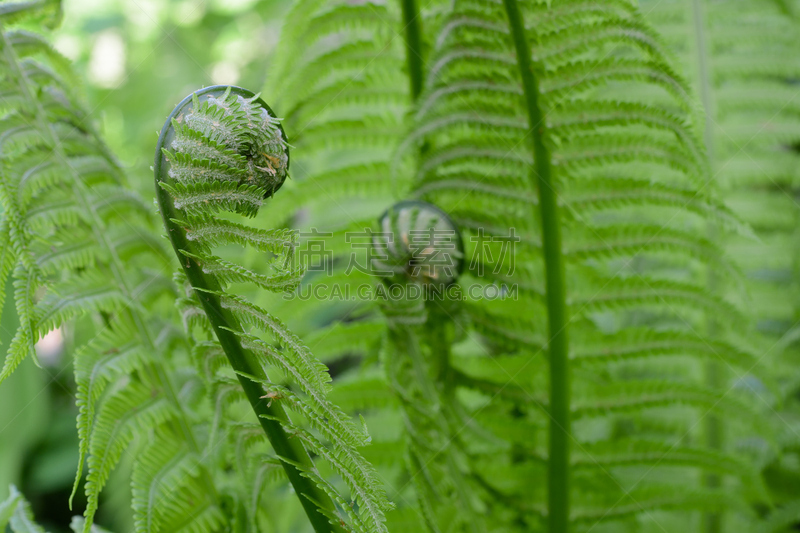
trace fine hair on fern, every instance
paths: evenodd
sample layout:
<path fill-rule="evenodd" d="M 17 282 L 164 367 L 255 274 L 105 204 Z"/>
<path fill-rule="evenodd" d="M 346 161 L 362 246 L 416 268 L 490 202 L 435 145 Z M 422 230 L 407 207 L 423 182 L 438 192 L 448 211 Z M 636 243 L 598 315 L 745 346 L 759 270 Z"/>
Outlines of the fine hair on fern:
<path fill-rule="evenodd" d="M 289 161 L 286 137 L 274 114 L 258 96 L 238 87 L 214 86 L 193 93 L 178 105 L 167 120 L 159 140 L 154 168 L 159 205 L 167 232 L 180 261 L 189 290 L 184 306 L 201 308 L 205 326 L 212 328 L 217 340 L 255 413 L 316 531 L 339 531 L 346 522 L 341 512 L 346 513 L 351 529 L 367 532 L 385 531 L 384 512 L 391 507 L 372 468 L 356 450 L 370 441 L 365 426 L 355 426 L 343 412 L 326 399 L 330 379 L 327 370 L 280 320 L 264 309 L 229 292 L 228 285 L 245 282 L 275 292 L 293 289 L 299 282 L 303 271 L 295 267 L 291 257 L 294 234 L 283 230 L 261 230 L 223 218 L 219 213 L 227 211 L 251 217 L 256 215 L 263 200 L 273 195 L 286 179 Z M 245 245 L 266 254 L 274 274 L 266 276 L 211 254 L 214 248 L 229 244 Z M 350 490 L 357 512 L 333 484 L 321 476 L 309 457 L 309 451 L 324 459 Z M 284 407 L 302 416 L 320 437 L 288 420 Z M 297 389 L 297 393 L 267 377 L 280 372 Z M 268 335 L 267 341 L 247 328 Z"/>

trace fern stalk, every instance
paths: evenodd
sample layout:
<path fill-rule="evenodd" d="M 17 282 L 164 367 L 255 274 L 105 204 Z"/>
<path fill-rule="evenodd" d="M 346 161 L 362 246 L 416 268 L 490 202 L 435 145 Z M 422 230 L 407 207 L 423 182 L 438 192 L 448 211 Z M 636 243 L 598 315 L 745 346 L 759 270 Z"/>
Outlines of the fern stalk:
<path fill-rule="evenodd" d="M 267 400 L 260 398 L 264 395 L 262 385 L 242 375 L 250 375 L 266 381 L 267 377 L 254 356 L 242 347 L 240 340 L 233 332 L 243 329 L 231 312 L 222 307 L 218 293 L 221 289 L 214 278 L 203 273 L 202 268 L 195 259 L 186 257 L 181 263 L 188 280 L 195 289 L 218 339 L 254 411 L 259 418 L 259 422 L 277 455 L 304 468 L 313 469 L 310 457 L 298 439 L 292 439 L 277 420 L 288 420 L 286 413 L 277 401 L 269 405 Z M 297 494 L 315 531 L 319 533 L 338 531 L 329 524 L 327 518 L 318 512 L 318 506 L 334 511 L 334 505 L 330 498 L 307 478 L 303 477 L 299 468 L 282 460 L 284 469 Z M 157 196 L 160 210 L 171 242 L 178 255 L 180 250 L 193 251 L 195 246 L 187 239 L 185 229 L 173 222 L 178 215 L 168 191 L 158 187 Z"/>
<path fill-rule="evenodd" d="M 423 82 L 423 71 L 421 41 L 421 28 L 418 8 L 415 0 L 401 0 L 405 35 L 407 63 L 412 101 L 416 101 L 422 90 Z"/>
<path fill-rule="evenodd" d="M 275 452 L 282 460 L 282 465 L 290 482 L 294 488 L 313 528 L 318 533 L 342 532 L 341 528 L 330 523 L 326 515 L 333 516 L 337 514 L 333 500 L 303 472 L 315 472 L 315 468 L 301 440 L 292 437 L 283 427 L 290 426 L 287 414 L 279 402 L 271 402 L 264 398 L 263 383 L 269 381 L 264 369 L 255 355 L 243 347 L 240 337 L 234 333 L 245 330 L 229 308 L 223 307 L 220 297 L 222 287 L 214 274 L 206 274 L 197 259 L 203 253 L 187 236 L 186 228 L 175 221 L 185 215 L 179 212 L 171 195 L 160 183 L 168 180 L 166 171 L 162 171 L 162 153 L 157 149 L 154 168 L 158 206 L 170 241 L 186 275 L 200 302 L 219 342 L 236 374 L 240 384 L 259 421 L 262 428 Z M 167 120 L 166 125 L 183 108 L 180 104 Z M 165 126 L 157 146 L 161 147 L 168 128 Z"/>
<path fill-rule="evenodd" d="M 421 324 L 397 324 L 388 331 L 395 352 L 388 354 L 390 380 L 405 406 L 411 474 L 423 514 L 431 532 L 445 531 L 449 524 L 454 530 L 480 533 L 487 530 L 484 517 L 474 506 L 474 491 L 466 475 L 459 466 L 456 456 L 464 454 L 458 438 L 463 421 L 456 419 L 449 394 L 453 392 L 442 377 L 447 354 L 436 351 L 444 343 L 430 340 L 434 332 L 444 335 L 442 328 L 434 326 L 432 320 Z M 444 522 L 442 509 L 448 502 L 458 509 L 458 515 Z"/>
<path fill-rule="evenodd" d="M 715 158 L 713 136 L 713 125 L 711 117 L 713 109 L 709 62 L 709 57 L 705 33 L 705 19 L 701 0 L 692 0 L 692 15 L 697 54 L 699 90 L 704 111 L 704 143 L 710 164 L 714 164 Z M 714 413 L 709 413 L 706 418 L 705 429 L 707 444 L 711 449 L 718 450 L 722 448 L 721 422 Z M 720 385 L 720 369 L 718 363 L 712 359 L 705 364 L 706 380 L 707 385 L 716 390 Z M 721 515 L 717 513 L 705 513 L 703 526 L 706 533 L 719 533 L 721 529 Z M 704 484 L 711 489 L 717 489 L 721 485 L 719 475 L 713 472 L 705 473 Z M 713 290 L 715 282 L 714 272 L 710 271 L 708 283 L 709 288 Z M 713 336 L 716 327 L 713 318 L 709 322 L 709 334 Z M 712 241 L 716 239 L 715 231 L 712 225 L 709 237 Z M 711 181 L 713 174 L 708 177 Z"/>
<path fill-rule="evenodd" d="M 480 492 L 470 478 L 469 461 L 463 431 L 473 424 L 463 416 L 455 396 L 454 377 L 450 366 L 451 346 L 454 340 L 452 318 L 458 307 L 445 297 L 439 301 L 433 294 L 453 283 L 462 270 L 463 246 L 458 228 L 446 214 L 433 205 L 415 201 L 404 201 L 394 205 L 380 218 L 379 225 L 384 232 L 390 232 L 398 246 L 390 246 L 380 241 L 373 241 L 379 251 L 373 263 L 377 270 L 393 272 L 394 276 L 386 277 L 386 285 L 404 284 L 410 295 L 414 286 L 424 298 L 397 298 L 383 304 L 382 309 L 389 322 L 387 349 L 383 351 L 385 372 L 403 407 L 407 438 L 407 462 L 425 523 L 431 532 L 457 531 L 486 532 L 485 508 L 480 501 Z M 436 232 L 452 232 L 454 246 L 448 249 L 431 236 Z M 419 234 L 429 231 L 430 239 L 425 247 L 429 252 L 418 253 Z"/>
<path fill-rule="evenodd" d="M 530 177 L 538 192 L 542 230 L 542 243 L 545 265 L 546 299 L 548 315 L 548 337 L 550 380 L 550 398 L 548 485 L 548 522 L 550 533 L 565 533 L 569 530 L 570 424 L 570 371 L 569 366 L 563 254 L 561 241 L 559 209 L 551 170 L 551 155 L 544 141 L 544 114 L 539 104 L 539 90 L 531 59 L 531 51 L 525 35 L 525 25 L 516 0 L 504 0 L 510 31 L 513 38 L 524 94 L 528 117 L 534 160 L 533 172 Z"/>
<path fill-rule="evenodd" d="M 115 281 L 128 301 L 135 301 L 134 295 L 123 273 L 124 269 L 115 247 L 109 242 L 105 224 L 90 200 L 86 186 L 73 169 L 72 192 L 81 205 L 86 206 L 90 217 L 94 236 L 109 253 L 111 271 Z M 17 78 L 20 82 L 20 90 L 30 107 L 34 112 L 39 130 L 47 133 L 53 150 L 62 161 L 68 161 L 59 142 L 45 117 L 45 112 L 40 103 L 30 92 L 30 83 L 25 72 L 20 68 L 18 58 L 4 28 L 0 26 L 3 42 L 4 52 L 9 65 L 13 66 Z M 187 422 L 187 417 L 178 399 L 171 382 L 162 365 L 155 364 L 150 371 L 171 404 L 179 415 L 178 420 L 179 430 L 194 452 L 200 451 L 193 434 Z M 137 329 L 147 348 L 155 352 L 155 345 L 141 315 L 128 307 L 126 311 Z M 209 494 L 216 495 L 216 489 L 206 469 L 201 469 L 203 482 Z M 73 488 L 70 503 L 78 486 L 79 476 Z M 91 520 L 86 520 L 86 531 L 91 527 Z M 65 166 L 72 169 L 67 162 Z M 80 469 L 77 475 L 81 475 Z"/>

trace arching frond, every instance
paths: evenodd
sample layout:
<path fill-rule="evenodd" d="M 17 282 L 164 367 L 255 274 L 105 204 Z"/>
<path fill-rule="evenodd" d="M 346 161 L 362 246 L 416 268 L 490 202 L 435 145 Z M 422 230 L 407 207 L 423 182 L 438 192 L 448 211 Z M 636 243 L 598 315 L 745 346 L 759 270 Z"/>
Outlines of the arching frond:
<path fill-rule="evenodd" d="M 152 429 L 161 424 L 173 428 L 177 440 L 197 451 L 196 437 L 186 412 L 176 396 L 172 374 L 179 362 L 169 335 L 159 338 L 157 332 L 170 330 L 170 318 L 144 308 L 155 299 L 174 296 L 162 243 L 152 238 L 154 227 L 151 208 L 126 184 L 124 173 L 97 135 L 87 114 L 70 87 L 75 84 L 67 61 L 38 34 L 9 26 L 17 15 L 44 22 L 57 2 L 6 3 L 1 9 L 15 16 L 0 16 L 2 38 L 0 60 L 0 91 L 4 95 L 2 111 L 0 198 L 2 205 L 0 276 L 3 280 L 13 271 L 16 309 L 21 325 L 8 348 L 0 378 L 2 382 L 33 350 L 33 344 L 54 328 L 68 328 L 81 316 L 90 315 L 97 329 L 76 347 L 74 359 L 78 390 L 80 457 L 73 494 L 79 487 L 84 464 L 88 464 L 88 475 L 84 488 L 88 502 L 81 530 L 90 533 L 102 488 L 126 449 L 139 444 Z M 180 508 L 164 508 L 154 501 L 155 510 L 169 520 L 178 520 L 189 530 L 201 523 L 190 500 Z M 206 482 L 197 492 L 219 512 L 215 481 L 204 464 L 198 467 Z"/>

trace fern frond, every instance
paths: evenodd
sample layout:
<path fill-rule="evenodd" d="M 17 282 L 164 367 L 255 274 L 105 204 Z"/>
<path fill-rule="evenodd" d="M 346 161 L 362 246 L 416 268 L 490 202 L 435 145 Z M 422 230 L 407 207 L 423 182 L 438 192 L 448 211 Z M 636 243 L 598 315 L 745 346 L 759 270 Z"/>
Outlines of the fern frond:
<path fill-rule="evenodd" d="M 606 490 L 612 501 L 594 519 L 604 522 L 644 513 L 650 504 L 617 515 L 613 500 L 621 497 L 620 486 L 579 485 L 579 472 L 571 473 L 569 452 L 576 434 L 569 425 L 574 418 L 590 433 L 588 419 L 604 425 L 616 417 L 661 419 L 656 406 L 671 406 L 689 426 L 701 416 L 694 408 L 678 409 L 680 404 L 747 412 L 744 433 L 761 430 L 758 411 L 723 396 L 713 387 L 680 381 L 652 382 L 679 357 L 681 361 L 726 361 L 739 370 L 760 372 L 754 350 L 736 342 L 746 323 L 739 308 L 727 300 L 721 287 L 706 288 L 706 267 L 721 271 L 726 282 L 742 284 L 739 269 L 730 266 L 722 247 L 704 232 L 711 224 L 752 238 L 752 233 L 708 184 L 712 171 L 696 124 L 697 105 L 662 41 L 631 3 L 577 0 L 555 3 L 508 0 L 492 4 L 467 0 L 455 2 L 445 17 L 429 58 L 428 81 L 420 97 L 410 131 L 395 160 L 394 174 L 415 176 L 411 194 L 437 205 L 471 233 L 472 272 L 462 282 L 509 284 L 517 290 L 512 301 L 464 301 L 459 304 L 484 353 L 480 360 L 487 373 L 461 373 L 458 386 L 482 392 L 491 407 L 515 406 L 517 416 L 549 427 L 548 495 L 523 493 L 529 508 L 545 508 L 550 531 L 562 532 L 577 519 L 578 507 Z M 488 240 L 508 238 L 509 227 L 521 235 L 510 253 L 497 260 L 498 247 L 485 246 L 477 237 L 488 233 Z M 724 475 L 752 479 L 752 468 L 745 461 L 725 464 Z M 702 448 L 690 460 L 711 462 L 725 453 Z M 700 333 L 712 318 L 719 326 L 717 337 Z M 537 363 L 540 350 L 549 366 L 549 383 Z M 735 489 L 720 493 L 720 500 L 735 501 Z M 530 371 L 517 376 L 517 359 Z M 519 422 L 500 410 L 508 426 Z M 619 453 L 636 462 L 633 449 Z M 664 422 L 674 432 L 687 426 Z M 524 505 L 509 497 L 520 514 Z M 544 405 L 550 418 L 541 419 Z"/>
<path fill-rule="evenodd" d="M 357 430 L 349 424 L 344 415 L 338 408 L 325 399 L 324 392 L 319 390 L 303 375 L 301 370 L 297 368 L 281 353 L 264 343 L 260 339 L 239 331 L 236 336 L 241 337 L 246 348 L 256 353 L 266 361 L 284 371 L 301 389 L 309 398 L 309 408 L 314 410 L 321 416 L 328 420 L 329 424 L 339 432 L 337 439 L 350 446 L 360 446 L 367 443 L 368 438 L 363 430 Z"/>
<path fill-rule="evenodd" d="M 91 524 L 98 507 L 99 496 L 112 470 L 128 446 L 136 436 L 147 434 L 159 424 L 168 420 L 174 415 L 168 402 L 162 397 L 153 394 L 153 390 L 141 383 L 132 382 L 117 389 L 103 403 L 98 412 L 91 432 L 87 449 L 88 455 L 88 473 L 85 485 L 87 504 L 85 514 L 87 527 Z"/>
<path fill-rule="evenodd" d="M 191 318 L 200 304 L 239 382 L 218 374 L 224 367 L 217 358 L 201 362 L 204 378 L 210 382 L 214 406 L 211 447 L 221 429 L 228 409 L 244 394 L 258 417 L 271 446 L 275 449 L 309 519 L 317 531 L 337 531 L 344 526 L 332 502 L 342 500 L 330 484 L 318 476 L 305 448 L 316 440 L 288 440 L 296 428 L 288 420 L 282 406 L 283 398 L 331 442 L 331 456 L 323 449 L 316 450 L 343 477 L 361 505 L 360 513 L 350 513 L 351 525 L 359 527 L 364 515 L 371 531 L 383 531 L 383 513 L 388 504 L 370 468 L 355 448 L 369 442 L 365 431 L 352 425 L 342 411 L 326 399 L 330 378 L 324 365 L 314 358 L 307 346 L 272 314 L 242 298 L 231 295 L 222 288 L 231 283 L 248 283 L 275 293 L 294 289 L 299 284 L 304 268 L 292 262 L 297 233 L 283 230 L 262 231 L 215 216 L 222 209 L 249 216 L 255 215 L 264 197 L 272 195 L 283 184 L 288 164 L 288 151 L 282 131 L 270 109 L 256 95 L 229 87 L 212 87 L 187 97 L 175 110 L 162 131 L 154 167 L 159 204 L 168 235 L 181 261 L 185 275 L 177 278 L 192 290 L 180 302 Z M 196 161 L 210 160 L 242 171 L 240 184 L 228 180 L 204 183 L 205 173 L 172 174 L 173 160 L 185 169 L 187 163 L 172 156 L 179 152 Z M 269 254 L 274 275 L 262 275 L 245 266 L 212 255 L 214 249 L 228 244 L 244 245 Z M 268 366 L 276 366 L 304 393 L 302 397 L 272 383 L 267 376 Z M 276 348 L 242 329 L 248 325 L 269 335 L 278 342 Z M 251 197 L 249 207 L 242 205 L 234 196 L 243 191 Z M 248 442 L 252 442 L 251 433 L 236 432 Z M 248 111 L 243 114 L 236 110 L 247 107 Z M 207 203 L 202 197 L 218 199 Z M 211 352 L 202 349 L 196 356 Z M 236 461 L 243 462 L 240 451 Z"/>
<path fill-rule="evenodd" d="M 789 332 L 796 317 L 796 304 L 776 305 L 779 301 L 794 302 L 791 292 L 797 289 L 786 277 L 796 262 L 796 248 L 778 244 L 796 239 L 797 206 L 791 199 L 798 159 L 795 141 L 800 127 L 795 109 L 795 79 L 800 63 L 791 51 L 797 48 L 797 20 L 778 4 L 741 1 L 721 9 L 712 3 L 699 1 L 691 3 L 671 2 L 650 11 L 650 20 L 661 31 L 684 68 L 705 108 L 705 139 L 717 182 L 732 210 L 752 225 L 758 240 L 749 242 L 739 238 L 724 239 L 722 243 L 745 274 L 748 293 L 747 305 L 756 325 L 755 337 L 768 347 Z M 782 350 L 765 350 L 762 365 L 771 371 L 783 385 L 776 388 L 794 392 L 798 388 L 782 377 L 784 364 L 796 360 L 796 345 Z M 782 419 L 788 416 L 764 397 L 757 402 L 768 407 Z"/>
<path fill-rule="evenodd" d="M 75 533 L 83 533 L 85 526 L 85 519 L 82 517 L 74 516 L 71 521 L 70 526 L 71 530 Z M 90 529 L 90 533 L 110 533 L 109 531 L 96 525 L 92 525 Z"/>
<path fill-rule="evenodd" d="M 281 321 L 264 310 L 235 296 L 221 296 L 221 307 L 232 310 L 242 323 L 258 327 L 263 331 L 271 333 L 275 339 L 294 359 L 289 364 L 292 368 L 297 368 L 314 383 L 313 389 L 320 392 L 329 392 L 331 379 L 326 367 L 320 361 L 316 360 L 310 351 L 295 334 L 288 330 Z"/>
<path fill-rule="evenodd" d="M 359 509 L 364 516 L 368 526 L 364 531 L 386 533 L 384 512 L 393 508 L 383 494 L 381 484 L 377 480 L 373 469 L 360 455 L 348 453 L 343 449 L 330 449 L 324 446 L 311 434 L 298 428 L 288 427 L 290 431 L 303 441 L 309 448 L 326 460 L 343 479 L 353 493 L 354 501 L 359 505 Z"/>
<path fill-rule="evenodd" d="M 167 432 L 156 430 L 153 440 L 143 451 L 134 468 L 132 483 L 134 516 L 136 532 L 141 533 L 152 531 L 183 531 L 189 533 L 198 533 L 218 531 L 225 523 L 222 511 L 203 491 L 200 479 L 202 460 L 192 454 L 180 438 Z M 191 522 L 186 522 L 185 516 L 192 516 Z"/>
<path fill-rule="evenodd" d="M 302 273 L 302 268 L 297 268 L 270 276 L 257 273 L 245 267 L 212 255 L 202 257 L 195 255 L 190 252 L 182 250 L 182 255 L 195 260 L 201 265 L 203 273 L 215 276 L 222 284 L 227 285 L 233 283 L 250 283 L 266 290 L 274 292 L 290 291 L 294 289 L 300 284 Z"/>
<path fill-rule="evenodd" d="M 142 370 L 145 364 L 152 359 L 142 345 L 138 343 L 134 331 L 125 330 L 123 326 L 118 327 L 103 332 L 85 348 L 85 353 L 75 357 L 75 377 L 77 386 L 76 401 L 79 411 L 77 422 L 80 444 L 79 462 L 73 492 L 77 491 L 85 459 L 90 449 L 90 437 L 93 433 L 98 402 L 109 384 L 119 376 L 129 375 L 138 370 Z"/>
<path fill-rule="evenodd" d="M 207 184 L 202 182 L 185 185 L 177 183 L 166 183 L 162 182 L 160 186 L 166 189 L 174 197 L 176 207 L 185 211 L 190 214 L 201 215 L 211 211 L 230 211 L 237 212 L 250 217 L 255 216 L 262 204 L 266 191 L 254 185 L 230 183 L 224 181 Z"/>
<path fill-rule="evenodd" d="M 11 241 L 10 230 L 8 222 L 5 218 L 0 219 L 0 281 L 4 286 L 16 263 L 16 253 Z M 0 310 L 2 310 L 7 296 L 4 290 L 0 295 Z"/>
<path fill-rule="evenodd" d="M 745 371 L 754 367 L 758 361 L 756 354 L 742 342 L 734 343 L 721 339 L 707 339 L 695 334 L 675 331 L 661 332 L 630 328 L 611 335 L 589 335 L 581 341 L 581 345 L 573 350 L 572 357 L 577 364 L 603 364 L 615 361 L 667 356 L 674 357 L 691 357 L 701 359 L 720 359 Z"/>
<path fill-rule="evenodd" d="M 594 504 L 589 501 L 587 506 L 578 500 L 574 514 L 570 517 L 573 523 L 589 527 L 599 521 L 615 521 L 656 510 L 679 511 L 716 510 L 743 509 L 743 500 L 733 497 L 724 491 L 703 489 L 689 489 L 676 485 L 654 486 L 638 489 L 628 492 L 617 502 L 600 501 Z M 610 510 L 609 503 L 613 506 Z"/>
<path fill-rule="evenodd" d="M 283 229 L 275 230 L 259 230 L 243 225 L 221 219 L 208 219 L 204 220 L 193 220 L 189 222 L 175 221 L 187 229 L 187 239 L 210 249 L 215 247 L 233 243 L 263 251 L 278 254 L 285 254 L 288 248 L 295 244 L 296 236 L 296 231 Z"/>
<path fill-rule="evenodd" d="M 758 418 L 758 412 L 743 401 L 739 401 L 732 395 L 724 395 L 700 386 L 657 380 L 638 380 L 627 382 L 617 382 L 612 385 L 598 386 L 588 390 L 576 398 L 573 407 L 573 412 L 576 418 L 591 416 L 602 416 L 606 413 L 625 412 L 637 412 L 648 408 L 669 405 L 682 404 L 699 407 L 709 411 L 727 411 L 732 414 L 738 412 L 740 417 L 746 414 L 751 421 L 756 422 Z"/>
<path fill-rule="evenodd" d="M 0 91 L 3 95 L 0 140 L 3 145 L 0 196 L 4 213 L 3 239 L 12 252 L 1 255 L 0 275 L 13 263 L 17 310 L 21 325 L 12 340 L 0 378 L 1 382 L 33 349 L 33 344 L 51 329 L 66 327 L 85 314 L 95 317 L 97 326 L 88 344 L 74 347 L 79 410 L 80 464 L 88 462 L 89 472 L 85 488 L 88 504 L 82 530 L 89 533 L 102 487 L 126 448 L 142 432 L 161 422 L 173 427 L 190 449 L 197 446 L 190 421 L 173 388 L 176 359 L 170 356 L 176 344 L 168 316 L 143 311 L 155 299 L 175 293 L 168 279 L 148 267 L 165 263 L 163 247 L 142 235 L 153 231 L 152 209 L 126 184 L 124 172 L 97 135 L 90 119 L 71 89 L 77 83 L 66 60 L 48 45 L 45 38 L 29 31 L 8 28 L 14 17 L 3 19 Z M 38 28 L 51 17 L 56 2 L 33 2 L 26 4 L 5 4 L 1 10 L 23 14 Z M 218 497 L 211 474 L 203 464 L 201 489 L 207 499 Z M 82 473 L 79 469 L 73 492 L 77 490 Z M 182 517 L 191 528 L 191 513 Z"/>
<path fill-rule="evenodd" d="M 30 505 L 14 485 L 10 485 L 9 498 L 0 503 L 0 527 L 4 529 L 9 525 L 12 533 L 45 533 L 45 529 L 36 523 Z"/>
<path fill-rule="evenodd" d="M 133 304 L 116 286 L 108 285 L 103 277 L 94 273 L 87 273 L 79 277 L 63 289 L 65 296 L 49 295 L 42 299 L 37 305 L 37 322 L 36 327 L 37 331 L 46 332 L 85 313 L 105 313 L 112 314 L 121 309 L 129 307 Z"/>
<path fill-rule="evenodd" d="M 752 481 L 756 481 L 758 475 L 749 463 L 739 458 L 712 450 L 671 445 L 656 441 L 632 440 L 625 441 L 617 440 L 613 442 L 604 442 L 582 447 L 573 459 L 573 464 L 577 470 L 588 469 L 603 469 L 617 466 L 658 465 L 664 466 L 673 465 L 687 466 L 736 476 L 748 471 Z"/>
<path fill-rule="evenodd" d="M 33 270 L 26 271 L 24 265 L 18 264 L 14 273 L 14 295 L 17 314 L 20 325 L 9 346 L 8 350 L 0 376 L 0 382 L 5 380 L 29 354 L 35 354 L 34 345 L 38 339 L 36 327 L 37 323 L 35 303 L 35 293 L 41 280 L 37 271 Z M 34 359 L 38 364 L 38 360 Z"/>

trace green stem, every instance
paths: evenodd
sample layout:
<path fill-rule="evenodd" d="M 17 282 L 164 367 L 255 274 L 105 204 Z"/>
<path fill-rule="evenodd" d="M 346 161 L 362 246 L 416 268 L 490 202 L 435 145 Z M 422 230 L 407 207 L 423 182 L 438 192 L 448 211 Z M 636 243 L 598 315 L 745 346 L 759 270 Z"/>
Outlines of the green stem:
<path fill-rule="evenodd" d="M 452 315 L 444 310 L 440 302 L 434 300 L 433 305 L 428 305 L 428 319 L 424 332 L 424 339 L 431 352 L 431 364 L 434 364 L 436 382 L 442 383 L 442 396 L 447 403 L 455 402 L 455 373 L 451 363 L 451 348 L 453 341 L 453 322 Z"/>
<path fill-rule="evenodd" d="M 713 102 L 710 83 L 709 61 L 705 36 L 705 26 L 703 10 L 700 0 L 693 0 L 693 19 L 698 59 L 698 76 L 700 95 L 705 113 L 704 134 L 704 141 L 709 162 L 713 164 L 715 154 L 713 140 L 713 122 L 711 118 Z"/>
<path fill-rule="evenodd" d="M 713 168 L 715 157 L 715 149 L 713 139 L 713 129 L 714 123 L 711 117 L 713 112 L 713 97 L 711 87 L 708 47 L 705 36 L 705 24 L 703 7 L 700 0 L 693 0 L 692 12 L 698 63 L 698 84 L 701 99 L 705 113 L 704 138 L 708 159 Z M 706 445 L 713 450 L 718 450 L 722 448 L 722 435 L 721 422 L 718 416 L 710 413 L 705 420 Z M 718 362 L 712 360 L 705 365 L 706 381 L 707 385 L 717 391 L 721 385 L 721 377 Z M 721 529 L 721 513 L 705 513 L 704 518 L 704 532 L 709 533 L 719 533 Z M 721 484 L 720 476 L 714 473 L 706 473 L 704 481 L 706 487 L 713 489 L 719 488 Z M 713 271 L 709 271 L 708 289 L 713 292 L 716 287 L 716 278 Z M 712 337 L 719 327 L 712 318 L 708 323 L 709 333 Z M 709 231 L 709 239 L 714 243 L 718 238 L 716 228 L 712 225 Z M 708 180 L 712 179 L 710 174 Z"/>
<path fill-rule="evenodd" d="M 455 392 L 448 384 L 448 371 L 445 359 L 449 357 L 449 348 L 451 341 L 441 326 L 437 327 L 431 324 L 447 324 L 442 317 L 429 318 L 424 326 L 402 326 L 389 334 L 393 339 L 393 345 L 399 350 L 392 357 L 408 356 L 410 360 L 416 385 L 422 390 L 424 398 L 416 400 L 417 405 L 426 404 L 425 414 L 415 416 L 414 405 L 407 407 L 407 420 L 417 428 L 426 426 L 443 435 L 448 444 L 445 448 L 439 448 L 431 443 L 417 443 L 417 449 L 411 452 L 420 460 L 420 464 L 414 466 L 415 482 L 424 482 L 431 477 L 422 473 L 430 464 L 435 462 L 444 467 L 455 494 L 454 499 L 463 512 L 469 512 L 467 519 L 460 517 L 469 531 L 477 533 L 485 531 L 485 525 L 478 513 L 472 512 L 472 497 L 469 485 L 459 465 L 456 463 L 452 449 L 459 448 L 458 434 L 453 431 L 454 414 L 450 402 L 456 400 L 449 395 Z M 447 345 L 445 353 L 437 353 L 436 349 Z M 437 331 L 442 338 L 431 341 Z M 440 487 L 431 487 L 434 494 L 439 492 Z M 423 345 L 430 350 L 423 353 Z M 442 480 L 433 480 L 434 485 Z M 434 507 L 437 502 L 430 502 Z"/>
<path fill-rule="evenodd" d="M 524 22 L 516 0 L 504 0 L 511 33 L 514 41 L 527 107 L 534 159 L 534 167 L 531 177 L 534 186 L 538 188 L 544 255 L 549 334 L 550 390 L 550 418 L 548 474 L 548 502 L 549 532 L 554 533 L 567 533 L 569 528 L 570 442 L 570 372 L 568 358 L 568 346 L 563 255 L 561 242 L 559 209 L 552 175 L 551 156 L 545 144 L 544 114 L 539 104 L 539 90 L 531 59 L 531 50 L 526 39 Z"/>
<path fill-rule="evenodd" d="M 243 390 L 276 454 L 283 459 L 282 465 L 316 533 L 342 532 L 341 527 L 332 525 L 317 507 L 335 515 L 337 511 L 330 497 L 310 480 L 301 474 L 301 469 L 311 470 L 315 468 L 308 454 L 299 439 L 292 439 L 279 421 L 289 421 L 282 406 L 277 401 L 271 404 L 260 397 L 265 394 L 261 385 L 240 374 L 249 375 L 261 380 L 268 380 L 265 370 L 252 352 L 243 348 L 239 339 L 233 332 L 244 330 L 230 311 L 222 307 L 218 293 L 222 290 L 214 275 L 206 275 L 196 260 L 183 256 L 181 249 L 199 256 L 199 252 L 187 238 L 185 229 L 172 221 L 181 218 L 169 194 L 160 186 L 162 158 L 157 156 L 154 168 L 158 204 L 169 239 L 188 279 L 197 295 L 232 368 L 239 373 L 238 378 Z"/>
<path fill-rule="evenodd" d="M 421 44 L 421 28 L 419 14 L 415 0 L 401 0 L 405 35 L 407 64 L 409 73 L 411 97 L 412 101 L 416 101 L 422 90 L 423 82 L 423 66 Z"/>

